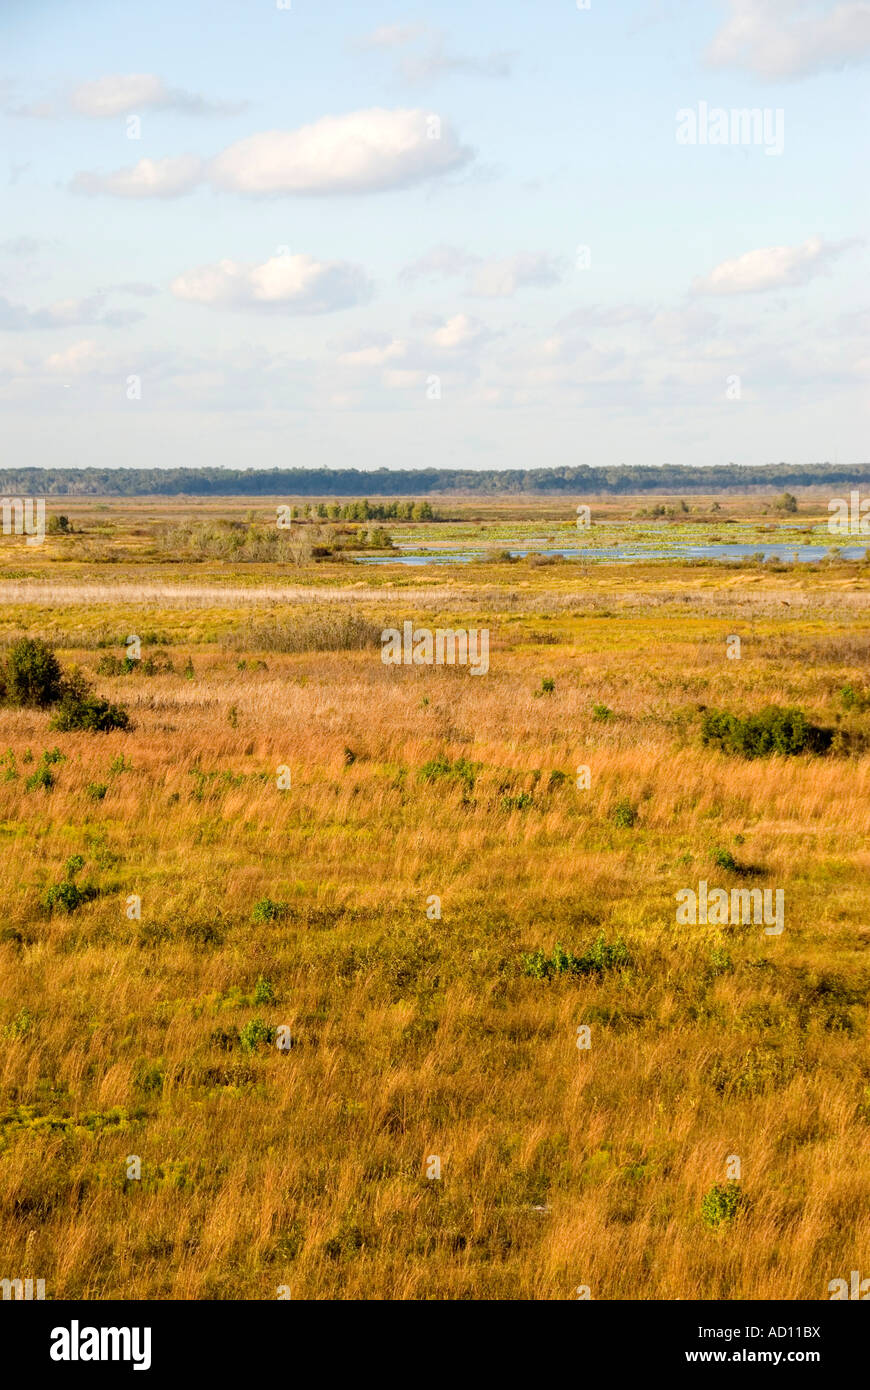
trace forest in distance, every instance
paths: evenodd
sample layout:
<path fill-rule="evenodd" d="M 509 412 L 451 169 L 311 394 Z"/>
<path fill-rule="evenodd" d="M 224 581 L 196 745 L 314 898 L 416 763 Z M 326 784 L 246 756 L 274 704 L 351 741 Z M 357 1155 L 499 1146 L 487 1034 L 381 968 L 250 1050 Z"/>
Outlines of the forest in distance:
<path fill-rule="evenodd" d="M 804 487 L 842 487 L 870 481 L 870 463 L 842 464 L 778 464 L 753 466 L 731 464 L 693 467 L 665 465 L 602 467 L 586 466 L 532 469 L 391 469 L 363 470 L 351 468 L 231 469 L 214 467 L 182 468 L 9 468 L 0 470 L 2 495 L 61 496 L 274 496 L 283 492 L 296 496 L 395 496 L 449 493 L 504 495 L 567 493 L 610 494 L 739 491 Z"/>

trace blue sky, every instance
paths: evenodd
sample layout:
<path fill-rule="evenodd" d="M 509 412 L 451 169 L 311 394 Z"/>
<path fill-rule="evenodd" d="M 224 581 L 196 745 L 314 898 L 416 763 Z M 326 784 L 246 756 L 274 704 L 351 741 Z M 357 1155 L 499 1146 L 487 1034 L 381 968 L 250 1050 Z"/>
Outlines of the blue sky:
<path fill-rule="evenodd" d="M 870 5 L 866 0 L 606 0 L 419 5 L 260 0 L 151 0 L 147 6 L 95 0 L 4 0 L 0 100 L 7 183 L 0 240 L 0 391 L 7 462 L 24 465 L 467 467 L 866 460 L 870 373 L 866 174 Z"/>

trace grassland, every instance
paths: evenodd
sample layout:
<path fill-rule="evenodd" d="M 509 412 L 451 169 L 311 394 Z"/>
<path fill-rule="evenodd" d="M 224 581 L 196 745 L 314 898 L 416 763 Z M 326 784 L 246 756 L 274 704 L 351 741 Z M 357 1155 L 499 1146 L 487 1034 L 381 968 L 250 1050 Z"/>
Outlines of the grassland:
<path fill-rule="evenodd" d="M 870 1059 L 868 1044 L 870 813 L 870 713 L 870 570 L 867 565 L 483 564 L 462 572 L 306 560 L 228 565 L 208 554 L 175 562 L 160 550 L 161 528 L 196 516 L 194 503 L 64 504 L 78 531 L 29 549 L 16 537 L 0 541 L 0 645 L 24 633 L 52 640 L 65 667 L 80 665 L 101 695 L 128 706 L 132 732 L 52 734 L 44 711 L 0 709 L 0 1085 L 0 1276 L 45 1278 L 49 1298 L 271 1299 L 286 1285 L 294 1298 L 565 1299 L 585 1284 L 595 1299 L 826 1299 L 829 1280 L 866 1268 L 870 1241 Z M 756 711 L 769 704 L 796 705 L 844 736 L 839 754 L 743 761 L 702 746 L 703 710 Z M 382 665 L 378 630 L 406 619 L 434 626 L 489 626 L 490 673 Z M 784 888 L 786 930 L 774 938 L 755 925 L 678 927 L 674 894 L 703 880 L 719 885 Z M 557 517 L 552 503 L 450 512 L 486 535 Z M 174 669 L 99 675 L 132 633 Z M 733 1218 L 710 1224 L 703 1198 L 728 1179 L 728 1157 L 739 1157 L 741 1203 Z M 559 947 L 585 965 L 541 977 L 528 962 Z M 74 910 L 45 906 L 50 889 L 69 881 L 91 891 Z M 728 500 L 746 528 L 772 524 L 755 499 Z M 209 517 L 243 516 L 249 505 L 208 503 Z M 741 635 L 741 659 L 727 659 L 726 638 Z"/>

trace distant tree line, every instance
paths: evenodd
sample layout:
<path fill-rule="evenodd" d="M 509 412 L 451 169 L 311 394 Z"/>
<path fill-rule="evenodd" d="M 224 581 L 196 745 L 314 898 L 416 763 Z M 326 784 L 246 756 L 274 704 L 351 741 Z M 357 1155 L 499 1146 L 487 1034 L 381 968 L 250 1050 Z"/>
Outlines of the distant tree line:
<path fill-rule="evenodd" d="M 13 468 L 0 470 L 0 492 L 7 496 L 269 496 L 305 497 L 344 496 L 418 497 L 435 493 L 473 494 L 495 497 L 537 493 L 583 495 L 657 493 L 708 493 L 718 491 L 820 486 L 839 489 L 870 483 L 870 463 L 843 465 L 822 464 L 794 465 L 784 463 L 753 466 L 731 464 L 706 467 L 667 465 L 486 470 L 452 469 L 307 469 L 237 470 L 218 468 Z"/>

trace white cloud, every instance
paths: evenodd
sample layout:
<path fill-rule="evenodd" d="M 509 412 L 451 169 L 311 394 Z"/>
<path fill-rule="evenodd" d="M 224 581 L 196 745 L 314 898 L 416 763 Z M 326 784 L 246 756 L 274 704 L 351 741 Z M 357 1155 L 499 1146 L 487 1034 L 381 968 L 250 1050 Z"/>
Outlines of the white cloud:
<path fill-rule="evenodd" d="M 845 0 L 841 3 L 807 4 L 807 0 L 730 0 L 730 16 L 714 38 L 705 56 L 711 66 L 744 68 L 766 78 L 791 78 L 864 61 L 870 57 L 870 3 L 866 0 Z"/>
<path fill-rule="evenodd" d="M 341 116 L 328 116 L 296 130 L 262 132 L 236 142 L 216 158 L 211 165 L 210 178 L 216 186 L 252 195 L 348 193 L 378 191 L 405 186 L 459 167 L 469 160 L 472 152 L 459 144 L 449 125 L 423 110 L 373 108 Z"/>
<path fill-rule="evenodd" d="M 724 295 L 757 292 L 805 284 L 824 269 L 829 262 L 845 248 L 841 245 L 826 245 L 820 237 L 813 237 L 801 246 L 793 247 L 783 246 L 758 249 L 720 264 L 706 277 L 696 279 L 692 287 L 694 294 Z"/>
<path fill-rule="evenodd" d="M 400 272 L 400 280 L 408 282 L 421 278 L 450 277 L 465 274 L 469 276 L 466 286 L 467 292 L 477 297 L 494 298 L 509 298 L 521 287 L 533 285 L 545 286 L 555 284 L 563 279 L 565 267 L 563 261 L 545 252 L 519 252 L 505 258 L 487 260 L 448 244 L 442 244 L 434 247 Z"/>
<path fill-rule="evenodd" d="M 72 191 L 123 197 L 173 197 L 188 192 L 200 182 L 209 181 L 214 187 L 253 196 L 362 193 L 404 187 L 461 167 L 471 159 L 474 151 L 461 145 L 448 123 L 425 110 L 372 108 L 341 116 L 329 116 L 293 131 L 263 131 L 235 142 L 208 163 L 191 156 L 141 160 L 135 166 L 106 175 L 80 171 L 72 180 Z"/>
<path fill-rule="evenodd" d="M 344 352 L 337 359 L 341 365 L 353 366 L 378 367 L 397 359 L 401 360 L 407 354 L 408 346 L 404 340 L 394 339 L 381 344 L 373 344 Z"/>
<path fill-rule="evenodd" d="M 194 156 L 180 156 L 155 160 L 145 157 L 135 165 L 104 176 L 87 172 L 77 173 L 72 182 L 72 191 L 89 195 L 102 194 L 125 198 L 171 198 L 187 193 L 201 181 L 203 174 L 203 162 Z"/>
<path fill-rule="evenodd" d="M 72 91 L 69 101 L 71 108 L 79 114 L 97 118 L 115 116 L 147 109 L 169 109 L 196 114 L 226 114 L 244 109 L 244 104 L 214 103 L 194 93 L 168 87 L 162 78 L 154 74 L 114 74 L 80 84 Z"/>
<path fill-rule="evenodd" d="M 170 285 L 171 291 L 177 298 L 213 307 L 273 310 L 302 314 L 327 313 L 364 302 L 370 296 L 370 285 L 363 268 L 343 262 L 320 262 L 308 254 L 285 254 L 272 257 L 261 265 L 249 266 L 226 258 L 216 265 L 197 268 L 175 278 Z"/>
<path fill-rule="evenodd" d="M 563 278 L 563 267 L 557 259 L 543 252 L 520 252 L 506 259 L 489 261 L 482 265 L 471 280 L 470 293 L 480 297 L 504 298 L 512 296 L 518 288 L 528 285 L 549 286 L 557 283 Z"/>
<path fill-rule="evenodd" d="M 480 322 L 463 313 L 459 313 L 453 316 L 432 334 L 432 340 L 437 346 L 448 349 L 466 348 L 486 335 L 486 330 Z"/>
<path fill-rule="evenodd" d="M 411 281 L 420 278 L 431 278 L 439 276 L 453 276 L 465 273 L 480 263 L 480 257 L 467 253 L 452 245 L 442 244 L 432 248 L 416 260 L 404 267 L 400 273 L 400 280 Z"/>
<path fill-rule="evenodd" d="M 109 310 L 107 306 L 107 292 L 101 291 L 84 298 L 60 300 L 44 308 L 32 310 L 23 305 L 15 303 L 4 297 L 0 297 L 0 331 L 24 331 L 99 324 L 111 327 L 122 327 L 140 320 L 144 317 L 140 311 L 127 309 Z"/>
<path fill-rule="evenodd" d="M 84 374 L 93 370 L 103 362 L 103 355 L 94 340 L 81 340 L 62 351 L 49 355 L 45 360 L 45 366 L 47 370 L 64 374 Z"/>

